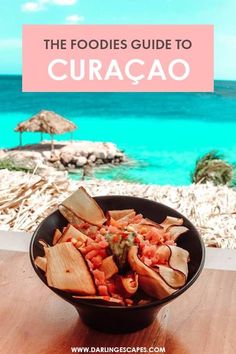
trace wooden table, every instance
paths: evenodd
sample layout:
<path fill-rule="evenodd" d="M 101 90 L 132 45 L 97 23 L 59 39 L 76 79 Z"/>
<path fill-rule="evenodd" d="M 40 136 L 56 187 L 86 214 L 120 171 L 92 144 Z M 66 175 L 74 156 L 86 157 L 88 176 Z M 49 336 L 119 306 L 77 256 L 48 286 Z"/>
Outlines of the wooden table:
<path fill-rule="evenodd" d="M 157 347 L 165 346 L 165 354 L 236 354 L 236 272 L 217 270 L 205 270 L 197 281 L 187 292 L 170 304 L 166 306 L 160 311 L 156 321 L 148 328 L 135 333 L 122 335 L 113 335 L 98 332 L 87 327 L 81 322 L 77 313 L 71 305 L 62 300 L 42 284 L 32 269 L 27 252 L 0 251 L 0 354 L 50 354 L 71 353 L 71 347 L 102 347 Z"/>

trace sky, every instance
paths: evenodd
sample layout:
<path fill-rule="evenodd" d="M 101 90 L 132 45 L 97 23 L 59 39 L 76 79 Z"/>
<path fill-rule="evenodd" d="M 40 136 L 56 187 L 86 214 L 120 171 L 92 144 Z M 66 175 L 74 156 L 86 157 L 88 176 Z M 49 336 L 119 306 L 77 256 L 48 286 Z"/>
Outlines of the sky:
<path fill-rule="evenodd" d="M 182 0 L 28 0 L 10 0 L 6 1 L 0 0 L 0 74 L 21 74 L 21 33 L 23 24 L 213 24 L 215 27 L 215 79 L 236 80 L 236 0 L 200 0 L 196 1 Z"/>

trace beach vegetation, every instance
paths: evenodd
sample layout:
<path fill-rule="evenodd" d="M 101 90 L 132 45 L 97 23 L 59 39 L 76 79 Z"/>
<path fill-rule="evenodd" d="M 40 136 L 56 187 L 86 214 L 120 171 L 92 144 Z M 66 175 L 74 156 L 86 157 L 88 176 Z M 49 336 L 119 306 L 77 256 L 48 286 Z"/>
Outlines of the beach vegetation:
<path fill-rule="evenodd" d="M 27 164 L 24 159 L 24 161 L 20 161 L 12 158 L 4 158 L 0 160 L 0 170 L 5 169 L 6 169 L 10 171 L 19 171 L 33 173 L 35 167 L 31 166 L 32 164 L 33 163 Z"/>
<path fill-rule="evenodd" d="M 197 160 L 194 171 L 192 174 L 192 183 L 204 183 L 211 182 L 215 185 L 228 185 L 230 186 L 235 185 L 234 173 L 235 167 L 233 164 L 231 164 L 224 159 L 224 156 L 217 151 L 210 151 Z"/>

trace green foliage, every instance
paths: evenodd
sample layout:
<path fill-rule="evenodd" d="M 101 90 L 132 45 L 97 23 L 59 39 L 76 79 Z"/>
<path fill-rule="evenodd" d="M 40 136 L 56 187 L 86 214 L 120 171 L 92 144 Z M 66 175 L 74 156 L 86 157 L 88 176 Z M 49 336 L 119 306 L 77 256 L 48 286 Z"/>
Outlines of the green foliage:
<path fill-rule="evenodd" d="M 32 173 L 34 169 L 24 164 L 23 162 L 8 158 L 4 158 L 0 160 L 0 169 L 7 169 L 10 171 L 20 171 Z"/>
<path fill-rule="evenodd" d="M 223 155 L 216 151 L 211 151 L 200 158 L 196 162 L 195 170 L 192 175 L 192 183 L 204 183 L 211 182 L 215 185 L 234 185 L 234 166 L 226 161 L 224 159 Z"/>

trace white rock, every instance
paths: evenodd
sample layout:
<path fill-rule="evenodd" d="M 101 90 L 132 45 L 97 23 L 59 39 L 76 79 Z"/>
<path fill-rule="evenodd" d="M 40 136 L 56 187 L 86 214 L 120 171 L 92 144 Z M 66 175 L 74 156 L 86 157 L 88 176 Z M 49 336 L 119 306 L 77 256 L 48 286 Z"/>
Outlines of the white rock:
<path fill-rule="evenodd" d="M 87 151 L 84 149 L 76 152 L 78 153 L 76 155 L 78 154 L 78 156 L 83 156 L 87 158 L 88 156 L 88 151 Z"/>
<path fill-rule="evenodd" d="M 93 162 L 97 161 L 96 160 L 96 156 L 97 155 L 94 154 L 90 155 L 89 159 L 88 160 L 88 161 Z"/>
<path fill-rule="evenodd" d="M 111 150 L 111 151 L 108 152 L 107 157 L 109 159 L 113 159 L 115 157 L 116 153 L 117 152 L 115 152 Z"/>
<path fill-rule="evenodd" d="M 76 165 L 77 167 L 81 167 L 85 165 L 87 162 L 87 158 L 83 156 L 79 156 L 76 160 Z"/>
<path fill-rule="evenodd" d="M 69 164 L 72 160 L 74 156 L 74 154 L 72 152 L 68 151 L 63 151 L 60 156 L 61 162 L 64 164 Z"/>
<path fill-rule="evenodd" d="M 105 152 L 104 148 L 102 151 L 99 151 L 99 150 L 95 152 L 97 158 L 100 159 L 104 160 L 107 159 L 108 155 L 106 150 Z"/>

